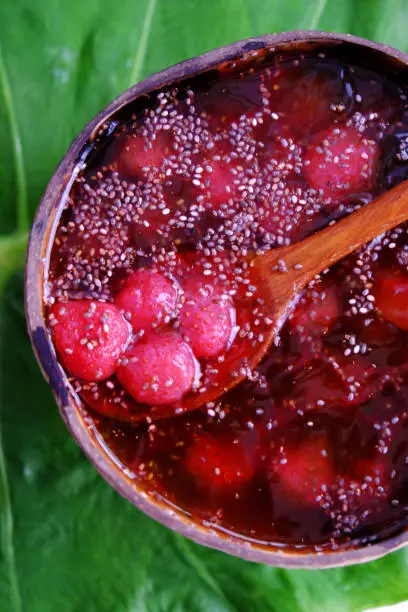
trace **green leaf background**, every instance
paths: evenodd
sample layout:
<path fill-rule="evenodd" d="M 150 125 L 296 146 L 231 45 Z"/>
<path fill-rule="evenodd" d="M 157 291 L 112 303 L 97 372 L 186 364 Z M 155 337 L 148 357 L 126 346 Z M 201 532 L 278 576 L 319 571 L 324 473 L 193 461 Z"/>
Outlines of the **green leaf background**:
<path fill-rule="evenodd" d="M 291 29 L 324 29 L 361 35 L 408 51 L 408 5 L 406 0 L 120 0 L 2 0 L 0 31 L 0 479 L 0 609 L 5 612 L 310 612 L 352 612 L 408 599 L 408 551 L 402 550 L 381 560 L 362 566 L 321 571 L 283 570 L 249 563 L 197 546 L 152 521 L 127 503 L 100 478 L 65 431 L 52 397 L 33 358 L 25 328 L 23 304 L 23 270 L 27 232 L 40 197 L 56 165 L 78 131 L 102 107 L 135 81 L 174 63 L 242 38 Z"/>

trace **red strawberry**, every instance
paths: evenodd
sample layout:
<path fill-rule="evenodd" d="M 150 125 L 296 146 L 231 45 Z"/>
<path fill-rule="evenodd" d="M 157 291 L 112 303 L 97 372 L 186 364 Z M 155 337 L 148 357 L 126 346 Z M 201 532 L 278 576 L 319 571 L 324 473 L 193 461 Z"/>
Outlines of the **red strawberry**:
<path fill-rule="evenodd" d="M 222 204 L 231 206 L 231 200 L 233 204 L 240 198 L 240 181 L 237 177 L 237 162 L 232 160 L 227 161 L 224 157 L 216 156 L 205 160 L 202 164 L 204 171 L 200 177 L 201 188 L 208 206 L 212 210 L 218 210 Z"/>
<path fill-rule="evenodd" d="M 141 207 L 137 209 L 137 213 L 130 228 L 130 235 L 134 244 L 137 249 L 146 250 L 156 249 L 168 245 L 173 241 L 177 239 L 177 230 L 179 222 L 179 217 L 186 212 L 186 207 L 183 199 L 175 198 L 167 192 L 165 193 L 159 190 L 155 186 L 152 193 L 147 186 L 143 194 L 143 202 Z M 149 187 L 152 183 L 146 183 Z"/>
<path fill-rule="evenodd" d="M 125 174 L 131 176 L 140 176 L 149 171 L 159 171 L 162 167 L 165 159 L 171 151 L 171 137 L 169 132 L 160 131 L 153 138 L 148 138 L 140 134 L 132 135 L 127 135 L 120 143 L 118 162 L 119 170 Z"/>
<path fill-rule="evenodd" d="M 160 273 L 148 269 L 142 268 L 133 273 L 127 281 L 125 286 L 117 296 L 115 301 L 117 306 L 124 312 L 129 319 L 135 331 L 145 330 L 168 323 L 170 319 L 175 316 L 178 296 L 178 287 L 176 283 Z"/>
<path fill-rule="evenodd" d="M 268 178 L 279 178 L 283 180 L 289 177 L 293 177 L 300 176 L 302 172 L 303 152 L 304 148 L 298 144 L 291 136 L 284 137 L 280 135 L 276 135 L 272 132 L 271 137 L 266 141 L 265 146 L 262 151 L 261 159 L 268 172 Z M 272 123 L 276 124 L 276 120 Z"/>
<path fill-rule="evenodd" d="M 379 155 L 378 147 L 375 142 L 365 138 L 358 132 L 350 127 L 335 125 L 318 136 L 315 143 L 309 150 L 305 158 L 304 175 L 309 184 L 314 188 L 321 190 L 325 197 L 341 198 L 343 196 L 366 190 L 372 186 L 375 175 L 375 171 Z"/>
<path fill-rule="evenodd" d="M 389 494 L 390 490 L 390 482 L 387 473 L 387 459 L 383 456 L 377 455 L 371 459 L 363 458 L 353 457 L 351 475 L 338 478 L 338 482 L 331 492 L 332 501 L 336 510 L 337 507 L 336 518 L 336 522 L 340 527 L 349 524 L 349 519 L 350 515 L 356 519 L 362 514 L 373 509 L 378 500 L 386 498 Z"/>
<path fill-rule="evenodd" d="M 367 358 L 352 356 L 340 363 L 339 373 L 343 380 L 347 397 L 348 403 L 353 404 L 361 404 L 368 400 L 373 394 L 381 389 L 383 385 L 384 374 L 384 370 L 371 363 Z"/>
<path fill-rule="evenodd" d="M 321 346 L 315 342 L 305 343 L 306 348 L 310 346 L 311 350 L 315 347 L 314 353 L 310 357 L 303 349 L 304 359 L 290 366 L 290 370 L 285 375 L 285 389 L 290 389 L 285 394 L 284 404 L 291 409 L 306 411 L 313 410 L 326 410 L 334 407 L 341 410 L 357 406 L 366 402 L 377 393 L 381 391 L 387 382 L 394 383 L 392 372 L 387 367 L 377 367 L 371 363 L 369 359 L 358 355 L 345 356 L 341 354 L 335 354 L 333 350 L 327 352 L 320 356 L 315 353 L 321 350 Z M 276 377 L 274 393 L 282 393 L 282 384 L 278 376 Z"/>
<path fill-rule="evenodd" d="M 318 410 L 321 406 L 324 411 L 329 406 L 343 404 L 347 397 L 342 380 L 339 377 L 334 367 L 329 363 L 323 359 L 316 358 L 301 364 L 298 368 L 293 378 L 292 389 L 290 399 L 294 401 L 294 409 L 303 411 Z M 288 406 L 292 405 L 293 403 L 289 401 Z"/>
<path fill-rule="evenodd" d="M 152 210 L 154 211 L 146 211 L 140 219 L 131 226 L 131 236 L 134 246 L 138 249 L 148 251 L 163 244 L 167 244 L 170 240 L 171 233 L 168 226 L 168 218 L 164 217 L 160 211 Z"/>
<path fill-rule="evenodd" d="M 150 206 L 143 210 L 133 228 L 133 235 L 147 235 L 151 240 L 159 231 L 164 232 L 167 228 L 170 217 L 170 210 L 167 206 L 160 209 L 156 207 Z M 160 203 L 165 204 L 164 198 Z M 165 210 L 167 214 L 163 214 L 163 210 Z"/>
<path fill-rule="evenodd" d="M 226 292 L 230 289 L 234 277 L 233 273 L 234 269 L 234 265 L 231 261 L 229 251 L 220 251 L 215 257 L 210 255 L 204 255 L 202 251 L 189 250 L 177 254 L 176 276 L 183 287 L 190 279 L 196 280 L 201 279 L 206 283 L 215 284 L 220 291 L 222 287 Z M 221 275 L 223 280 L 219 280 Z M 203 273 L 207 270 L 206 274 Z"/>
<path fill-rule="evenodd" d="M 180 324 L 182 333 L 188 340 L 196 356 L 206 358 L 215 357 L 227 348 L 230 341 L 235 322 L 235 310 L 230 296 L 224 292 L 214 283 L 213 279 L 208 279 L 204 276 L 197 278 L 191 278 L 184 284 L 185 300 L 180 313 Z"/>
<path fill-rule="evenodd" d="M 130 328 L 118 309 L 114 305 L 102 302 L 86 300 L 61 302 L 53 305 L 50 309 L 48 319 L 56 349 L 61 363 L 71 375 L 87 381 L 94 381 L 106 379 L 114 373 L 118 365 L 118 361 L 125 349 L 130 337 Z"/>
<path fill-rule="evenodd" d="M 360 458 L 356 458 L 353 462 L 353 473 L 355 481 L 359 484 L 360 492 L 368 499 L 377 496 L 386 496 L 390 487 L 387 476 L 387 464 L 388 460 L 385 456 L 377 454 L 374 458 L 370 459 Z"/>
<path fill-rule="evenodd" d="M 243 447 L 242 443 L 238 441 L 235 443 L 229 439 L 225 438 L 215 438 L 208 434 L 204 434 L 195 441 L 192 446 L 188 449 L 186 457 L 186 466 L 189 471 L 203 486 L 221 488 L 228 486 L 236 486 L 243 485 L 251 479 L 254 473 L 254 468 L 251 455 L 252 453 Z"/>
<path fill-rule="evenodd" d="M 259 224 L 261 231 L 266 232 L 279 240 L 286 239 L 293 241 L 299 240 L 319 228 L 320 222 L 318 216 L 324 204 L 316 195 L 315 191 L 293 183 L 283 189 L 274 189 L 277 183 L 267 185 L 265 191 L 259 194 L 259 202 L 256 220 Z M 278 240 L 277 245 L 282 244 Z M 267 167 L 264 172 L 268 172 Z"/>
<path fill-rule="evenodd" d="M 136 423 L 145 420 L 146 416 L 150 416 L 150 407 L 144 408 L 137 403 L 125 393 L 123 388 L 117 379 L 114 377 L 104 384 L 100 383 L 96 386 L 87 385 L 91 388 L 82 388 L 80 392 L 81 398 L 92 408 L 100 414 L 109 418 L 126 422 Z"/>
<path fill-rule="evenodd" d="M 335 483 L 335 476 L 330 458 L 326 439 L 319 435 L 306 440 L 295 448 L 288 448 L 283 456 L 274 458 L 270 475 L 272 484 L 276 481 L 276 477 L 289 494 L 295 498 L 298 503 L 314 504 L 318 502 L 319 497 Z"/>
<path fill-rule="evenodd" d="M 288 320 L 289 324 L 294 331 L 302 337 L 308 336 L 322 335 L 332 328 L 336 321 L 339 315 L 339 306 L 336 293 L 336 289 L 332 286 L 328 287 L 317 285 L 315 289 L 309 289 L 304 296 L 302 296 Z"/>
<path fill-rule="evenodd" d="M 377 348 L 381 350 L 385 345 L 389 345 L 394 342 L 397 331 L 394 326 L 386 320 L 376 317 L 370 320 L 368 325 L 364 325 L 361 330 L 361 340 L 370 346 L 370 348 Z"/>
<path fill-rule="evenodd" d="M 342 405 L 357 405 L 362 404 L 370 399 L 373 395 L 381 390 L 387 380 L 391 380 L 390 372 L 384 367 L 378 367 L 365 357 L 354 355 L 346 357 L 333 355 L 330 359 L 332 365 L 338 377 L 343 396 Z"/>
<path fill-rule="evenodd" d="M 133 345 L 126 354 L 127 361 L 120 366 L 117 372 L 117 378 L 123 386 L 138 402 L 153 405 L 171 404 L 180 400 L 192 387 L 196 378 L 197 370 L 197 365 L 190 347 L 176 333 L 167 332 L 160 334 L 154 334 Z"/>
<path fill-rule="evenodd" d="M 206 119 L 214 123 L 218 120 L 218 128 L 233 121 L 238 119 L 242 114 L 250 114 L 258 110 L 261 106 L 261 93 L 259 87 L 259 77 L 256 73 L 252 75 L 246 74 L 245 79 L 235 78 L 218 78 L 213 81 L 209 90 L 197 100 L 197 104 L 200 109 L 206 113 Z M 222 67 L 220 71 L 220 75 L 227 76 L 227 71 Z"/>
<path fill-rule="evenodd" d="M 408 279 L 400 275 L 391 275 L 379 278 L 376 283 L 375 294 L 377 305 L 384 318 L 400 328 L 408 331 Z"/>
<path fill-rule="evenodd" d="M 279 69 L 272 73 L 268 85 L 271 94 L 270 103 L 271 110 L 279 113 L 279 121 L 274 121 L 285 128 L 289 128 L 291 132 L 302 136 L 306 133 L 312 134 L 325 128 L 343 113 L 349 111 L 350 105 L 346 88 L 349 84 L 345 82 L 344 76 L 340 80 L 337 68 L 322 66 L 316 66 L 311 71 L 310 64 L 302 64 L 298 66 L 286 67 L 284 71 Z"/>

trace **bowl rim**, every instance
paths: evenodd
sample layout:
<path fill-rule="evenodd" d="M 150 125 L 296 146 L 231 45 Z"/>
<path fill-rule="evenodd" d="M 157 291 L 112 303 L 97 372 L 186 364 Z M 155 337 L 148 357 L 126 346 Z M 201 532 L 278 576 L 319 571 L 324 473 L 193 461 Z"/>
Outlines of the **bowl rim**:
<path fill-rule="evenodd" d="M 244 539 L 219 528 L 211 528 L 193 519 L 181 509 L 145 493 L 137 487 L 137 480 L 124 473 L 119 462 L 100 440 L 98 434 L 81 408 L 81 402 L 69 384 L 65 373 L 58 363 L 55 352 L 46 328 L 43 310 L 43 299 L 45 290 L 44 273 L 47 263 L 47 249 L 58 222 L 57 205 L 64 193 L 70 186 L 74 169 L 86 143 L 93 139 L 105 120 L 132 100 L 168 84 L 209 69 L 234 58 L 285 45 L 307 43 L 327 44 L 346 43 L 374 51 L 408 68 L 408 55 L 391 47 L 348 34 L 340 34 L 328 32 L 296 30 L 246 39 L 216 49 L 174 65 L 150 76 L 126 90 L 103 109 L 82 129 L 67 151 L 54 173 L 39 204 L 29 237 L 25 274 L 25 308 L 28 331 L 35 355 L 45 378 L 52 389 L 63 420 L 77 443 L 105 480 L 140 510 L 172 530 L 202 545 L 251 561 L 287 568 L 320 569 L 362 563 L 379 558 L 408 544 L 408 529 L 375 544 L 322 552 L 300 552 Z"/>

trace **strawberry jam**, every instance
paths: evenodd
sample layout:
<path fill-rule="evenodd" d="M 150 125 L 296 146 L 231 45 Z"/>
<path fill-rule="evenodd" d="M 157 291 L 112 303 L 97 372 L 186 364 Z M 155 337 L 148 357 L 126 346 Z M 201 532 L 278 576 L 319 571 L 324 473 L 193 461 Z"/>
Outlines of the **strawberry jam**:
<path fill-rule="evenodd" d="M 408 104 L 401 76 L 369 57 L 351 57 L 347 44 L 295 56 L 260 52 L 155 92 L 124 107 L 104 125 L 86 150 L 61 212 L 49 264 L 46 315 L 57 356 L 82 404 L 89 423 L 142 490 L 213 528 L 255 541 L 306 551 L 370 544 L 402 531 L 408 522 L 408 225 L 398 226 L 317 276 L 301 295 L 269 352 L 253 371 L 247 366 L 246 352 L 261 341 L 271 323 L 248 273 L 247 254 L 291 244 L 366 205 L 380 193 L 408 177 Z M 246 375 L 242 382 L 195 411 L 189 400 L 218 385 L 223 375 Z"/>

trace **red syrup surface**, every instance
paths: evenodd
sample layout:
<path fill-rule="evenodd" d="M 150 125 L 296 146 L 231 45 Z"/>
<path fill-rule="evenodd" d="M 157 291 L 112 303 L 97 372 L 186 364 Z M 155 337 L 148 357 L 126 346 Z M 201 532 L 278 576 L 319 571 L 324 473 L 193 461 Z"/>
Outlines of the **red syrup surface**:
<path fill-rule="evenodd" d="M 110 449 L 148 495 L 161 499 L 199 521 L 243 538 L 306 551 L 332 549 L 379 541 L 405 528 L 408 516 L 408 306 L 408 225 L 401 225 L 322 273 L 307 287 L 268 354 L 241 384 L 199 410 L 184 412 L 181 399 L 217 383 L 217 373 L 240 361 L 245 369 L 245 348 L 260 341 L 268 322 L 254 288 L 249 284 L 244 258 L 248 252 L 292 244 L 367 204 L 382 191 L 408 177 L 408 120 L 406 95 L 398 83 L 361 65 L 352 65 L 348 57 L 334 57 L 331 53 L 230 65 L 166 89 L 124 109 L 98 138 L 71 190 L 60 219 L 50 260 L 47 310 L 51 333 L 62 363 L 73 363 L 60 352 L 77 344 L 81 365 L 88 350 L 101 350 L 109 369 L 109 325 L 98 319 L 91 341 L 83 321 L 66 326 L 71 336 L 61 344 L 65 329 L 58 321 L 58 308 L 76 300 L 107 303 L 127 322 L 129 336 L 122 344 L 115 375 L 89 382 L 89 367 L 83 379 L 66 374 L 86 406 L 91 427 L 96 427 Z M 156 405 L 140 404 L 134 396 L 156 401 Z"/>

